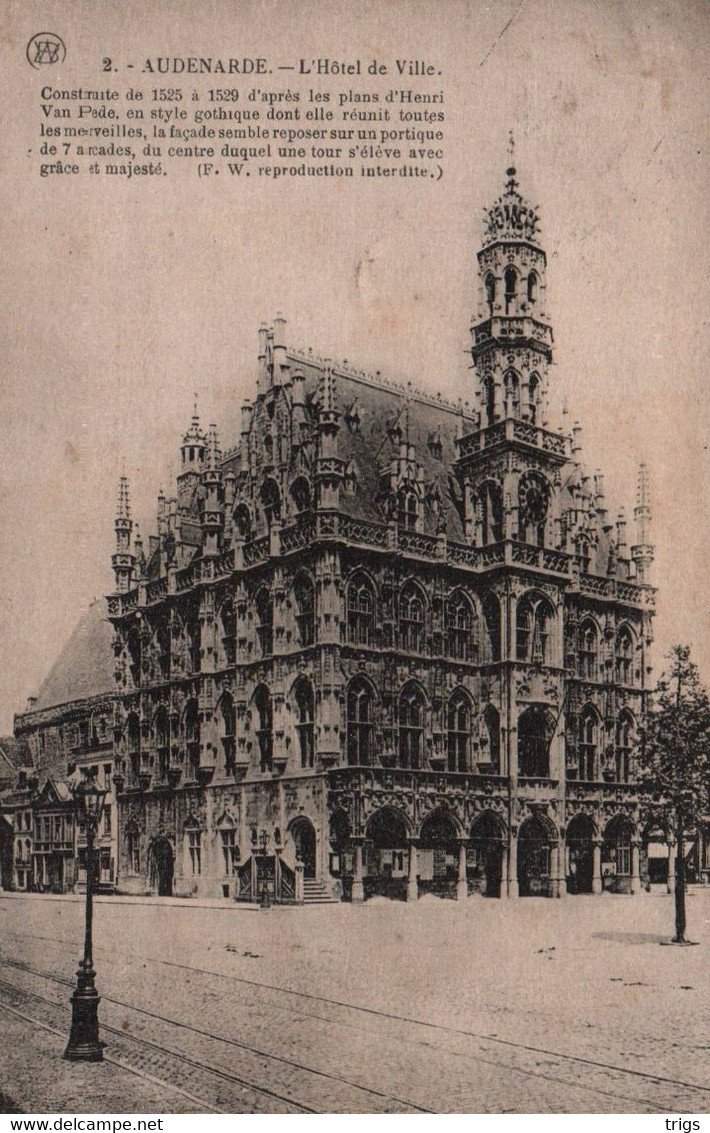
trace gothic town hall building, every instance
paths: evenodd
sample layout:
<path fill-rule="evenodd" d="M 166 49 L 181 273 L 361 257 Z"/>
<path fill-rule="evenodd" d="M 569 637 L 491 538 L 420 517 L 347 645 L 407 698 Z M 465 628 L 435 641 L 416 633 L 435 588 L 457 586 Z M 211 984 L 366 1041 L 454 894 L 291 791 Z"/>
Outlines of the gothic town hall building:
<path fill-rule="evenodd" d="M 486 215 L 471 346 L 474 404 L 467 409 L 289 347 L 283 318 L 260 330 L 255 396 L 242 407 L 241 435 L 221 452 L 215 426 L 203 432 L 196 413 L 182 443 L 175 498 L 158 498 L 157 530 L 145 546 L 133 528 L 126 480 L 121 480 L 109 615 L 115 630 L 115 781 L 119 819 L 118 884 L 122 891 L 280 901 L 364 899 L 376 894 L 411 900 L 426 892 L 461 899 L 477 894 L 498 898 L 637 890 L 639 886 L 641 830 L 634 776 L 634 740 L 647 698 L 654 591 L 647 580 L 652 559 L 647 473 L 639 470 L 633 534 L 607 510 L 601 473 L 588 475 L 582 464 L 578 428 L 551 430 L 546 405 L 553 336 L 546 305 L 546 263 L 536 211 L 521 197 L 513 168 L 502 193 Z"/>

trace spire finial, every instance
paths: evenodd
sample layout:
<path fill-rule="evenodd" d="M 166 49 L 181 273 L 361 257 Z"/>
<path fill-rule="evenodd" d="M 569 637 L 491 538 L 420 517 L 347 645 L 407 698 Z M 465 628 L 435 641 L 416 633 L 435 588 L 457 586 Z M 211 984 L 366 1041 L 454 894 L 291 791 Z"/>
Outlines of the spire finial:
<path fill-rule="evenodd" d="M 508 144 L 507 148 L 510 161 L 511 166 L 514 163 L 515 147 L 514 134 L 512 128 L 509 131 L 508 140 Z"/>
<path fill-rule="evenodd" d="M 130 519 L 130 501 L 128 480 L 125 475 L 121 475 L 119 479 L 119 484 L 117 510 L 116 517 L 119 519 Z"/>

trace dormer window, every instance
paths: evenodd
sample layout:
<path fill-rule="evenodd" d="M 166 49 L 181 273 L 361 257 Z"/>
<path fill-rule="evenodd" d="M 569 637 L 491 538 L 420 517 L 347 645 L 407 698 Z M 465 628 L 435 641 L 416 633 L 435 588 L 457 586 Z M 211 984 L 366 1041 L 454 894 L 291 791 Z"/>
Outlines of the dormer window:
<path fill-rule="evenodd" d="M 411 491 L 404 491 L 400 493 L 398 503 L 398 523 L 408 530 L 416 530 L 417 522 L 417 498 L 415 493 Z"/>

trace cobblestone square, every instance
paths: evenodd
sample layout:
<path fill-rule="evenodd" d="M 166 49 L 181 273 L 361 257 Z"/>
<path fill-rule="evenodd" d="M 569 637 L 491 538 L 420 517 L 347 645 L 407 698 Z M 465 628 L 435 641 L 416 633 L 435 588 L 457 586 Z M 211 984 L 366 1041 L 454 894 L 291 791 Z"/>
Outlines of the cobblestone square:
<path fill-rule="evenodd" d="M 10 1038 L 0 1057 L 3 1091 L 28 1113 L 81 1110 L 85 1112 L 560 1112 L 705 1112 L 709 1093 L 706 1020 L 708 1016 L 707 946 L 710 938 L 710 892 L 697 888 L 689 895 L 689 934 L 699 948 L 658 947 L 673 931 L 672 897 L 657 891 L 637 897 L 444 901 L 428 896 L 413 905 L 376 899 L 360 907 L 342 905 L 268 910 L 99 899 L 95 912 L 95 961 L 106 1062 L 99 1066 L 72 1067 L 61 1059 L 68 1029 L 70 985 L 81 950 L 83 906 L 76 898 L 9 897 L 0 903 L 0 1006 Z"/>

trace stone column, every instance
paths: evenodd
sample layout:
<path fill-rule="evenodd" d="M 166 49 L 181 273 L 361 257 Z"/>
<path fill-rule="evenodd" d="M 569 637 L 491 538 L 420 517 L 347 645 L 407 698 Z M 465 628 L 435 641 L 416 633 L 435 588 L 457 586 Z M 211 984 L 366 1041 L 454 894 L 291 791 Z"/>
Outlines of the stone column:
<path fill-rule="evenodd" d="M 509 842 L 508 875 L 508 896 L 516 899 L 519 895 L 518 875 L 517 852 L 517 836 L 518 832 L 517 827 L 511 828 Z"/>
<path fill-rule="evenodd" d="M 677 844 L 674 838 L 668 838 L 668 865 L 667 888 L 668 893 L 675 893 L 675 883 L 676 879 L 675 874 L 676 868 Z"/>
<path fill-rule="evenodd" d="M 408 869 L 407 892 L 407 901 L 414 901 L 418 900 L 418 880 L 417 876 L 418 866 L 418 860 L 417 845 L 415 839 L 409 839 L 409 846 Z"/>
<path fill-rule="evenodd" d="M 462 839 L 459 843 L 458 878 L 457 879 L 456 896 L 457 900 L 466 900 L 468 897 L 467 872 L 467 842 Z"/>
<path fill-rule="evenodd" d="M 508 895 L 508 859 L 505 845 L 503 844 L 501 856 L 501 874 L 500 897 L 502 899 L 507 899 Z"/>
<path fill-rule="evenodd" d="M 631 883 L 630 890 L 632 894 L 639 892 L 640 885 L 639 858 L 639 845 L 638 840 L 634 839 L 631 844 Z"/>
<path fill-rule="evenodd" d="M 354 840 L 354 868 L 351 899 L 353 903 L 362 903 L 364 899 L 363 864 L 363 844 L 362 840 Z"/>
<path fill-rule="evenodd" d="M 592 889 L 592 894 L 601 894 L 603 890 L 603 886 L 601 868 L 601 847 L 602 845 L 600 837 L 593 840 L 593 866 Z"/>
<path fill-rule="evenodd" d="M 555 896 L 562 898 L 567 895 L 567 879 L 565 867 L 566 861 L 566 847 L 564 842 L 560 839 L 555 850 L 555 866 L 557 877 L 556 876 Z"/>

